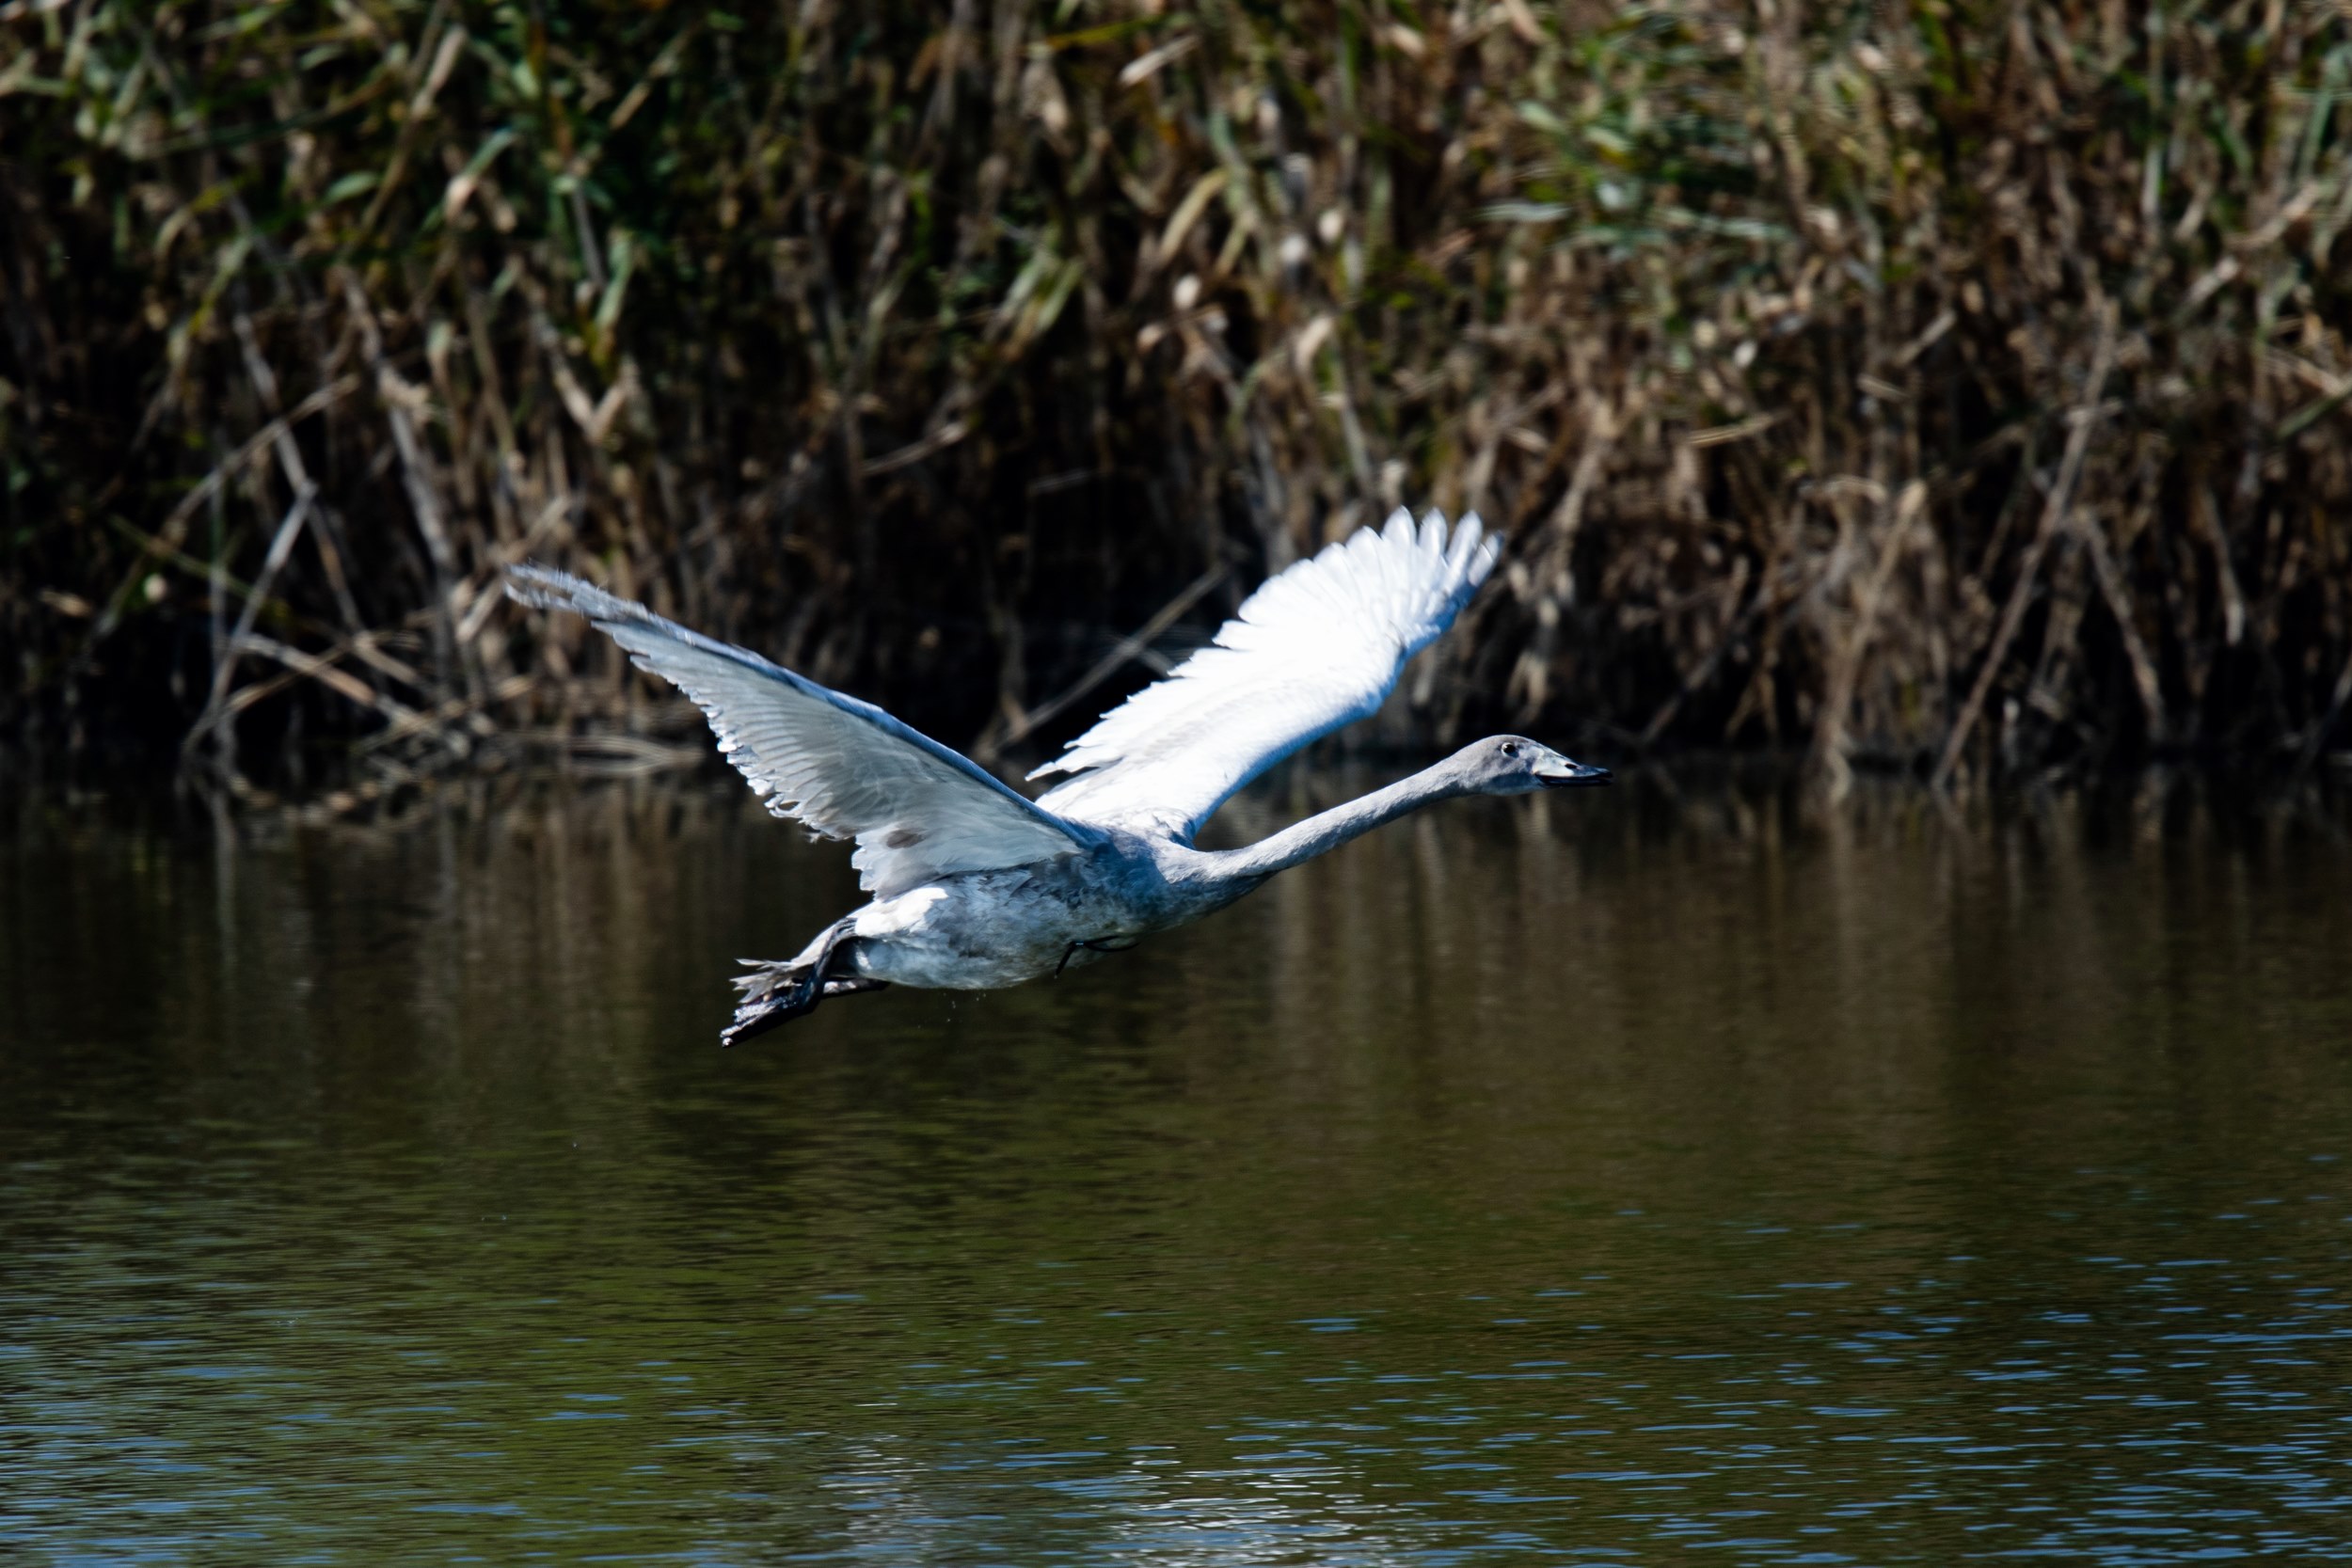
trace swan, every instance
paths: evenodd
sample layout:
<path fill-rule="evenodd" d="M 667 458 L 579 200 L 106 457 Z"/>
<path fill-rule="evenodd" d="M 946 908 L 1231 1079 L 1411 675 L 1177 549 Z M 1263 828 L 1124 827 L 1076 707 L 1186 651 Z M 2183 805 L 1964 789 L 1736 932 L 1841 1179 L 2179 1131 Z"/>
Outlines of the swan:
<path fill-rule="evenodd" d="M 702 636 L 577 578 L 532 564 L 508 568 L 507 593 L 529 607 L 577 611 L 701 706 L 723 752 L 776 816 L 797 820 L 819 836 L 856 839 L 852 861 L 872 901 L 829 926 L 788 961 L 744 960 L 740 1001 L 721 1042 L 729 1046 L 814 1009 L 824 998 L 890 986 L 962 990 L 999 989 L 1082 965 L 1233 903 L 1276 875 L 1428 803 L 1448 798 L 1608 784 L 1612 775 L 1519 736 L 1490 736 L 1408 777 L 1235 850 L 1201 850 L 1191 841 L 1225 800 L 1281 758 L 1378 708 L 1408 659 L 1445 630 L 1494 566 L 1501 544 L 1470 513 L 1453 531 L 1434 509 L 1418 525 L 1400 508 L 1382 528 L 1366 527 L 1263 582 L 1206 647 L 1111 711 L 1030 777 L 1067 776 L 1033 801 L 974 762 L 869 704 L 825 688 L 748 651 Z"/>

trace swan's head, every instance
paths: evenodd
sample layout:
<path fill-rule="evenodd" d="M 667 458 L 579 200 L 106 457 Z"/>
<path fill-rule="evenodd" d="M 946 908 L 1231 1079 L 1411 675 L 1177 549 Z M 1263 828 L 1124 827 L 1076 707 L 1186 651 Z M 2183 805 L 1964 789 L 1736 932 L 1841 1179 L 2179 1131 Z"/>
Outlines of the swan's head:
<path fill-rule="evenodd" d="M 1607 784 L 1613 780 L 1609 769 L 1581 764 L 1555 751 L 1519 736 L 1497 736 L 1478 741 L 1456 753 L 1455 762 L 1461 766 L 1466 784 L 1475 793 L 1502 795 L 1528 793 L 1542 789 Z"/>

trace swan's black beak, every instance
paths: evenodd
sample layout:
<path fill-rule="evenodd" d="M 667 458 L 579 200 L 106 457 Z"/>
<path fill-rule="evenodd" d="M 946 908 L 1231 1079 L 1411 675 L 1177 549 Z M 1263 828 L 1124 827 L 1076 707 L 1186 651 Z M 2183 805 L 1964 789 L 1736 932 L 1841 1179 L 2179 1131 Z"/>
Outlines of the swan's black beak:
<path fill-rule="evenodd" d="M 1558 772 L 1546 772 L 1540 776 L 1542 784 L 1548 788 L 1563 788 L 1611 784 L 1614 775 L 1607 768 L 1575 763 L 1564 758 L 1565 768 Z"/>

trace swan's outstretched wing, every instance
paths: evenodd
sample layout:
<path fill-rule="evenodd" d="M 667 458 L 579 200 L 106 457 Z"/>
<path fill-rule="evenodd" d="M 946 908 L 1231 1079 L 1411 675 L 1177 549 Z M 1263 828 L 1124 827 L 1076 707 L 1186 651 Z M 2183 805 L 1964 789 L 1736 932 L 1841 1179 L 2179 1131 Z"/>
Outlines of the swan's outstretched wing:
<path fill-rule="evenodd" d="M 1382 530 L 1365 529 L 1263 583 L 1206 648 L 1111 712 L 1031 778 L 1061 771 L 1078 775 L 1040 798 L 1041 807 L 1074 819 L 1192 835 L 1231 794 L 1276 762 L 1328 732 L 1377 711 L 1408 658 L 1443 632 L 1491 569 L 1501 546 L 1471 514 L 1448 536 L 1445 519 L 1434 510 L 1416 527 L 1401 508 Z"/>
<path fill-rule="evenodd" d="M 747 651 L 702 636 L 574 577 L 523 565 L 509 569 L 508 594 L 528 605 L 577 610 L 612 637 L 640 666 L 679 687 L 705 712 L 720 747 L 773 812 L 829 837 L 855 837 L 862 886 L 885 898 L 949 873 L 1020 866 L 1098 845 L 1102 834 L 1044 811 L 961 754 L 909 727 L 880 708 L 818 685 Z"/>

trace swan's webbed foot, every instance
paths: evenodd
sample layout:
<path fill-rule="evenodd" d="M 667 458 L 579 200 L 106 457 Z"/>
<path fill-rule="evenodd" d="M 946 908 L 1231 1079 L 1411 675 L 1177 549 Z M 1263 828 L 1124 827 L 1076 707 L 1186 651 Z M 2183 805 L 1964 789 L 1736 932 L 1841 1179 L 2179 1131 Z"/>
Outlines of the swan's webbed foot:
<path fill-rule="evenodd" d="M 1059 978 L 1080 950 L 1105 954 L 1128 951 L 1137 944 L 1139 939 L 1135 937 L 1111 937 L 1073 942 L 1068 946 L 1054 974 L 1054 978 Z"/>
<path fill-rule="evenodd" d="M 814 1010 L 824 998 L 886 989 L 887 982 L 857 976 L 828 976 L 823 971 L 843 940 L 850 934 L 847 920 L 830 928 L 811 962 L 757 963 L 753 972 L 734 981 L 741 995 L 731 1024 L 721 1033 L 722 1047 L 731 1047 Z"/>

